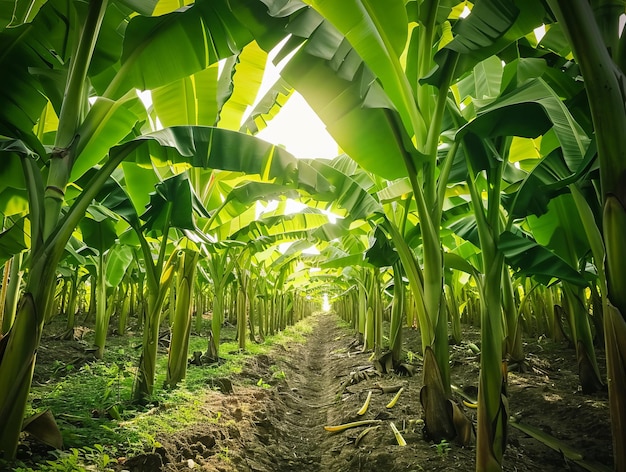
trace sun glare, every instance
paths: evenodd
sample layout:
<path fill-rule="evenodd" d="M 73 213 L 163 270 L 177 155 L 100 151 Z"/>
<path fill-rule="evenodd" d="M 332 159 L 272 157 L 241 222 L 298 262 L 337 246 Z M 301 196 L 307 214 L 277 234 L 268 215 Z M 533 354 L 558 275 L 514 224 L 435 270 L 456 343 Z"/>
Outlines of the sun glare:
<path fill-rule="evenodd" d="M 545 24 L 543 24 L 533 30 L 537 41 L 538 43 L 542 40 L 546 33 L 546 28 Z"/>
<path fill-rule="evenodd" d="M 323 158 L 328 159 L 336 157 L 338 153 L 337 145 L 327 131 L 324 125 L 299 93 L 295 92 L 274 119 L 269 122 L 268 126 L 256 135 L 261 138 L 274 144 L 283 146 L 297 158 Z"/>
<path fill-rule="evenodd" d="M 325 293 L 323 296 L 323 299 L 322 310 L 326 312 L 330 311 L 331 307 L 328 297 L 329 296 Z"/>
<path fill-rule="evenodd" d="M 321 158 L 330 159 L 336 157 L 338 153 L 338 147 L 336 143 L 327 131 L 323 123 L 299 93 L 294 92 L 275 117 L 269 122 L 267 127 L 260 131 L 256 136 L 274 144 L 282 146 L 298 158 Z M 279 72 L 287 59 L 283 60 L 277 67 L 273 63 L 273 59 L 282 45 L 280 43 L 274 50 L 269 53 L 264 76 L 257 97 L 258 101 L 276 81 L 279 77 Z M 254 103 L 248 110 L 254 109 Z"/>

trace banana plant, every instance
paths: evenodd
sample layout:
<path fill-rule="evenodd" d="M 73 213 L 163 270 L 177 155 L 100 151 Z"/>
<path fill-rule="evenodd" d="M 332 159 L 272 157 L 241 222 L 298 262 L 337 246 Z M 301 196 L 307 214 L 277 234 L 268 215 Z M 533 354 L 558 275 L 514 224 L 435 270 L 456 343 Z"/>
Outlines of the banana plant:
<path fill-rule="evenodd" d="M 222 243 L 214 243 L 216 244 L 206 245 L 206 256 L 203 260 L 203 264 L 207 267 L 214 289 L 211 330 L 209 340 L 208 358 L 213 361 L 217 362 L 219 357 L 221 334 L 221 328 L 224 322 L 224 318 L 226 287 L 232 280 L 236 259 L 230 255 L 230 245 Z"/>
<path fill-rule="evenodd" d="M 610 4 L 603 8 L 592 8 L 598 3 L 581 0 L 570 2 L 551 0 L 548 3 L 565 34 L 583 78 L 597 140 L 601 190 L 603 237 L 606 277 L 606 287 L 602 287 L 607 370 L 615 463 L 615 470 L 626 469 L 626 453 L 622 445 L 626 439 L 626 401 L 623 395 L 626 385 L 626 300 L 622 287 L 625 275 L 626 251 L 624 251 L 623 236 L 626 225 L 626 204 L 624 178 L 626 174 L 626 164 L 621 156 L 625 138 L 623 131 L 625 123 L 623 83 L 625 67 L 619 23 L 623 9 L 621 4 Z"/>
<path fill-rule="evenodd" d="M 193 247 L 187 248 L 182 247 L 178 257 L 177 291 L 175 313 L 173 322 L 165 386 L 175 387 L 186 375 L 188 347 L 192 321 L 191 304 L 193 297 L 194 279 L 200 251 Z M 188 241 L 185 245 L 192 245 Z"/>
<path fill-rule="evenodd" d="M 540 217 L 529 215 L 526 220 L 535 240 L 543 246 L 547 247 L 566 261 L 573 267 L 586 266 L 586 260 L 585 255 L 592 253 L 584 233 L 579 233 L 578 228 L 584 227 L 571 193 L 565 194 L 552 199 L 548 205 L 548 212 Z M 579 376 L 583 392 L 591 393 L 600 389 L 603 384 L 596 358 L 590 322 L 584 298 L 584 286 L 574 284 L 564 280 L 563 287 L 570 329 L 571 341 L 576 349 L 579 368 Z"/>
<path fill-rule="evenodd" d="M 2 67 L 13 72 L 2 75 L 0 125 L 3 156 L 22 169 L 24 189 L 9 196 L 14 207 L 28 203 L 31 238 L 28 274 L 25 287 L 0 365 L 0 440 L 4 456 L 14 457 L 37 349 L 43 326 L 51 307 L 56 267 L 65 245 L 91 201 L 109 176 L 133 149 L 142 147 L 138 141 L 113 153 L 111 147 L 137 135 L 136 123 L 150 120 L 134 91 L 156 88 L 202 70 L 221 59 L 232 56 L 252 40 L 251 33 L 243 27 L 226 2 L 200 2 L 190 7 L 150 17 L 154 2 L 94 1 L 85 8 L 72 0 L 52 0 L 35 9 L 21 8 L 29 2 L 20 2 L 16 11 L 30 11 L 30 15 L 14 17 L 25 22 L 0 30 L 0 43 L 4 52 L 0 59 Z M 257 22 L 256 35 L 268 47 L 282 38 L 270 29 Z M 95 165 L 100 165 L 96 175 L 76 192 L 69 185 Z M 173 59 L 165 68 L 161 61 L 164 56 Z M 92 105 L 87 99 L 91 93 L 96 99 Z M 189 153 L 184 153 L 183 161 L 189 162 Z M 212 19 L 221 18 L 219 26 Z"/>
<path fill-rule="evenodd" d="M 449 393 L 447 326 L 445 313 L 440 314 L 443 285 L 443 258 L 439 236 L 442 199 L 456 152 L 456 145 L 443 157 L 438 156 L 439 135 L 450 125 L 444 119 L 450 85 L 483 59 L 497 53 L 541 24 L 545 12 L 538 1 L 521 13 L 512 1 L 477 2 L 470 15 L 461 22 L 457 2 L 434 1 L 418 2 L 380 2 L 357 0 L 342 3 L 310 0 L 311 9 L 298 8 L 298 2 L 268 2 L 272 16 L 280 17 L 298 10 L 298 20 L 290 24 L 292 38 L 278 58 L 282 58 L 304 41 L 307 42 L 289 60 L 281 72 L 282 77 L 305 97 L 340 146 L 365 169 L 388 179 L 408 177 L 419 217 L 424 255 L 422 279 L 416 277 L 416 264 L 409 270 L 405 267 L 409 280 L 422 285 L 423 296 L 418 297 L 423 320 L 420 324 L 424 346 L 434 350 L 436 362 L 429 368 L 438 368 L 441 374 L 428 377 L 442 379 L 441 391 Z M 427 417 L 436 436 L 449 438 L 454 435 L 451 416 L 441 432 L 435 418 Z M 441 395 L 428 395 L 432 402 Z M 318 83 L 326 86 L 320 91 Z"/>
<path fill-rule="evenodd" d="M 535 276 L 541 275 L 541 264 L 551 260 L 560 268 L 561 277 L 583 286 L 586 282 L 570 264 L 544 249 L 535 247 L 513 230 L 513 221 L 534 212 L 540 214 L 545 211 L 550 197 L 564 191 L 567 182 L 553 182 L 561 169 L 548 175 L 541 174 L 556 162 L 562 165 L 564 176 L 570 181 L 581 177 L 588 168 L 590 140 L 549 83 L 571 79 L 554 79 L 543 61 L 524 61 L 520 59 L 504 66 L 494 63 L 501 73 L 489 75 L 497 78 L 495 90 L 500 96 L 485 100 L 473 100 L 474 109 L 464 109 L 458 114 L 468 118 L 476 117 L 456 135 L 462 141 L 470 175 L 467 180 L 474 208 L 477 232 L 473 237 L 479 239 L 485 274 L 482 328 L 481 383 L 482 394 L 479 411 L 477 470 L 499 470 L 504 449 L 508 416 L 506 410 L 505 391 L 506 379 L 500 366 L 503 357 L 502 344 L 504 333 L 501 321 L 504 302 L 509 339 L 516 339 L 516 310 L 511 308 L 510 277 L 504 270 L 504 255 L 513 267 L 534 266 Z M 532 172 L 523 172 L 520 162 L 538 155 L 529 151 L 529 147 L 520 150 L 520 143 L 529 144 L 540 135 L 542 144 L 553 147 L 532 162 L 535 166 Z M 551 178 L 553 186 L 535 200 L 534 207 L 524 206 L 540 186 L 549 187 L 545 180 Z M 459 83 L 459 100 L 464 100 L 463 83 Z M 506 219 L 501 218 L 501 205 L 505 206 L 508 214 Z M 487 208 L 483 209 L 482 191 L 487 195 Z M 553 276 L 559 271 L 553 267 L 545 271 Z M 504 281 L 506 285 L 504 300 L 500 289 Z M 511 119 L 513 109 L 518 119 Z M 519 169 L 509 163 L 518 163 Z M 506 202 L 502 195 L 508 193 Z"/>
<path fill-rule="evenodd" d="M 116 234 L 114 216 L 104 209 L 92 206 L 87 211 L 88 217 L 84 218 L 79 225 L 84 243 L 96 253 L 93 257 L 96 274 L 96 309 L 95 336 L 96 358 L 103 358 L 110 317 L 112 313 L 110 307 L 107 309 L 107 303 L 111 290 L 107 290 L 107 285 L 111 288 L 117 287 L 132 257 L 129 248 L 122 246 L 120 250 L 114 249 L 118 235 Z"/>
<path fill-rule="evenodd" d="M 67 306 L 65 313 L 67 319 L 65 332 L 59 336 L 63 339 L 73 339 L 74 335 L 75 317 L 77 308 L 78 288 L 84 277 L 79 277 L 80 269 L 78 264 L 69 264 L 64 266 L 63 265 L 59 267 L 59 274 L 66 279 L 70 287 L 68 297 Z"/>
<path fill-rule="evenodd" d="M 121 195 L 119 186 L 114 188 L 117 193 L 110 192 L 106 197 L 112 209 L 124 215 L 135 231 L 144 255 L 148 287 L 148 311 L 145 319 L 143 351 L 137 386 L 133 397 L 139 401 L 152 393 L 156 364 L 156 352 L 159 326 L 161 321 L 161 309 L 165 296 L 165 292 L 173 277 L 173 267 L 165 263 L 167 239 L 170 227 L 203 234 L 197 227 L 192 214 L 193 209 L 206 219 L 209 215 L 204 208 L 191 188 L 186 174 L 177 174 L 156 185 L 156 191 L 151 196 L 147 211 L 140 217 L 146 221 L 146 229 L 160 232 L 162 239 L 157 260 L 153 262 L 150 247 L 142 232 L 134 206 L 141 206 L 137 201 L 132 206 Z M 249 153 L 246 159 L 239 163 L 230 163 L 219 156 L 211 167 L 225 167 L 230 170 L 247 171 L 252 174 L 264 174 L 259 159 L 264 157 L 268 145 L 258 142 L 260 154 Z M 304 176 L 295 179 L 303 189 L 325 191 L 327 184 L 320 180 L 314 171 L 310 171 Z M 130 172 L 126 176 L 125 183 L 131 195 L 144 195 L 138 188 L 145 187 L 150 178 L 138 178 L 143 172 L 139 172 L 133 181 L 129 180 Z M 214 283 L 219 284 L 224 283 L 230 272 L 225 271 L 222 278 L 213 270 Z M 283 179 L 285 174 L 279 175 L 281 168 L 275 164 L 270 176 L 278 180 Z M 294 167 L 295 159 L 286 153 L 282 158 L 285 166 Z M 219 304 L 219 300 L 214 305 L 214 323 L 219 323 Z M 204 227 L 204 231 L 210 231 L 210 223 L 217 214 L 217 209 Z M 245 136 L 238 133 L 219 130 L 228 135 Z M 170 351 L 170 356 L 180 357 L 180 353 Z M 228 201 L 235 200 L 238 193 L 234 192 Z M 298 163 L 301 169 L 306 169 L 306 163 Z M 173 262 L 174 251 L 169 259 Z M 209 265 L 216 264 L 214 258 Z M 270 165 L 270 161 L 263 164 Z"/>

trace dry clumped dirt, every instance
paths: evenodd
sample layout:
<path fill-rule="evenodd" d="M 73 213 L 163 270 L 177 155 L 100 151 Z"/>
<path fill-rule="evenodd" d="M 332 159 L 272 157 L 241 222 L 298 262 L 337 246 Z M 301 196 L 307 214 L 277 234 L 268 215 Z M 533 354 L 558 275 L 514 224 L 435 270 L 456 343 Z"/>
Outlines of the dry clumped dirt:
<path fill-rule="evenodd" d="M 262 355 L 251 359 L 233 383 L 231 393 L 209 392 L 204 398 L 205 419 L 192 428 L 158 439 L 161 444 L 155 451 L 127 459 L 117 470 L 144 471 L 184 471 L 195 470 L 229 472 L 404 471 L 474 471 L 474 447 L 462 447 L 454 443 L 433 444 L 424 438 L 419 393 L 421 386 L 421 364 L 418 332 L 407 328 L 404 333 L 405 348 L 413 354 L 408 357 L 416 370 L 414 376 L 378 375 L 371 368 L 370 353 L 364 353 L 350 330 L 338 326 L 338 319 L 331 314 L 320 314 L 305 344 L 277 345 L 270 356 Z M 581 454 L 595 469 L 587 469 L 511 426 L 503 467 L 505 471 L 555 471 L 610 470 L 612 462 L 607 394 L 583 395 L 578 389 L 575 354 L 567 345 L 534 341 L 526 344 L 528 367 L 525 372 L 508 374 L 510 413 L 519 420 L 550 434 Z M 476 391 L 478 379 L 478 357 L 465 345 L 451 347 L 452 382 L 463 392 Z M 323 427 L 364 419 L 381 421 L 364 436 L 365 426 L 336 433 L 326 432 Z M 400 386 L 405 387 L 394 408 L 386 408 L 394 393 L 382 393 L 380 386 Z M 397 444 L 390 426 L 392 421 L 408 443 L 404 448 Z M 356 415 L 369 391 L 373 391 L 369 408 L 363 416 Z M 480 336 L 471 330 L 465 336 L 477 343 Z M 464 411 L 472 421 L 476 421 L 475 409 Z"/>

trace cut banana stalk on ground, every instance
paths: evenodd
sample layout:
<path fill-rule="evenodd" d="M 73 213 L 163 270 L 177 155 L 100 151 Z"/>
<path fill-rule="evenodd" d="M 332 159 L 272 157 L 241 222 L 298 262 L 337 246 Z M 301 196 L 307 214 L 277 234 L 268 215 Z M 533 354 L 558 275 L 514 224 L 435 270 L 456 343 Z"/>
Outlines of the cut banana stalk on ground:
<path fill-rule="evenodd" d="M 368 393 L 367 397 L 363 405 L 357 413 L 357 415 L 361 416 L 365 414 L 369 406 L 372 394 L 372 393 L 371 389 Z"/>
<path fill-rule="evenodd" d="M 400 396 L 404 389 L 404 387 L 401 387 L 391 401 L 386 405 L 386 408 L 392 408 L 397 402 Z"/>
<path fill-rule="evenodd" d="M 378 428 L 379 428 L 379 424 L 374 426 L 370 426 L 364 429 L 357 437 L 355 441 L 355 446 L 358 446 L 361 441 L 369 432 Z"/>
<path fill-rule="evenodd" d="M 363 420 L 359 421 L 338 425 L 328 426 L 324 426 L 324 430 L 331 432 L 340 432 L 351 428 L 369 425 L 382 423 L 382 420 Z"/>
<path fill-rule="evenodd" d="M 393 422 L 389 422 L 390 426 L 393 432 L 397 442 L 399 446 L 406 446 L 407 443 Z"/>

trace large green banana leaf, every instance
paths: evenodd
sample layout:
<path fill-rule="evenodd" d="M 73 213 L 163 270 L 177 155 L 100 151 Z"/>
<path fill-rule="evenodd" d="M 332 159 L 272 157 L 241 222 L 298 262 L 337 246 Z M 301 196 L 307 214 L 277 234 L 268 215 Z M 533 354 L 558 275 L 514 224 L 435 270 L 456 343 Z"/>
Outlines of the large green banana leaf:
<path fill-rule="evenodd" d="M 353 176 L 346 173 L 341 170 L 342 160 L 334 160 L 330 162 L 319 160 L 310 160 L 310 165 L 328 180 L 334 188 L 332 194 L 315 196 L 313 197 L 323 201 L 330 196 L 330 204 L 327 208 L 332 211 L 336 208 L 343 210 L 349 215 L 350 219 L 355 220 L 362 219 L 367 220 L 384 214 L 384 210 L 379 202 L 363 188 Z"/>
<path fill-rule="evenodd" d="M 118 98 L 129 89 L 136 88 L 143 90 L 155 88 L 185 77 L 205 69 L 213 63 L 237 53 L 253 39 L 250 33 L 234 16 L 226 1 L 208 1 L 204 0 L 176 11 L 156 17 L 136 16 L 129 22 L 125 32 L 118 79 L 108 88 L 107 95 L 111 98 Z"/>
<path fill-rule="evenodd" d="M 305 162 L 297 159 L 287 151 L 257 138 L 234 131 L 210 127 L 192 126 L 177 126 L 150 133 L 115 147 L 111 151 L 112 156 L 128 154 L 127 160 L 132 160 L 143 166 L 175 164 L 185 164 L 196 167 L 235 171 L 258 175 L 265 179 L 279 179 L 284 183 L 303 188 L 312 193 L 330 191 L 330 185 L 322 175 Z"/>
<path fill-rule="evenodd" d="M 123 141 L 130 133 L 138 118 L 128 107 L 128 103 L 123 104 L 102 98 L 98 98 L 88 113 L 78 132 L 84 139 L 79 140 L 77 151 L 77 157 L 73 166 L 70 178 L 73 182 L 90 169 L 99 163 L 107 154 L 111 147 Z"/>
<path fill-rule="evenodd" d="M 453 28 L 454 39 L 436 53 L 434 58 L 437 66 L 425 81 L 437 86 L 442 80 L 442 72 L 446 67 L 446 63 L 456 63 L 454 77 L 460 77 L 470 70 L 477 64 L 485 59 L 498 53 L 542 24 L 546 13 L 542 2 L 538 0 L 482 0 L 475 3 L 470 15 L 462 21 L 457 21 Z"/>
<path fill-rule="evenodd" d="M 29 248 L 30 246 L 30 221 L 25 217 L 21 217 L 11 224 L 9 228 L 1 232 L 0 233 L 0 266 L 3 266 L 5 262 L 15 255 Z"/>
<path fill-rule="evenodd" d="M 373 243 L 366 252 L 366 260 L 375 267 L 389 267 L 394 265 L 399 259 L 398 253 L 393 245 L 383 230 L 379 227 L 377 227 L 374 233 Z"/>
<path fill-rule="evenodd" d="M 558 139 L 566 163 L 573 173 L 578 171 L 583 160 L 590 142 L 584 131 L 576 122 L 561 99 L 543 79 L 539 78 L 530 81 L 481 110 L 474 120 L 459 130 L 458 138 L 468 132 L 472 132 L 483 138 L 498 136 L 513 136 L 536 137 L 543 134 L 552 127 Z M 474 170 L 482 170 L 484 167 L 478 167 Z"/>
<path fill-rule="evenodd" d="M 211 126 L 216 123 L 218 114 L 217 93 L 218 65 L 214 64 L 203 70 L 152 90 L 152 101 L 155 112 L 164 127 L 179 125 L 198 125 Z"/>
<path fill-rule="evenodd" d="M 314 11 L 308 9 L 300 13 L 296 21 L 289 24 L 289 30 L 298 44 L 287 43 L 286 48 L 295 47 L 306 38 L 306 44 L 288 62 L 281 72 L 281 76 L 300 93 L 323 121 L 331 135 L 341 148 L 367 170 L 387 178 L 396 178 L 405 175 L 403 155 L 409 153 L 416 160 L 417 154 L 404 128 L 400 117 L 375 81 L 372 72 L 362 64 L 362 60 L 351 48 L 348 42 L 326 21 Z"/>
<path fill-rule="evenodd" d="M 128 269 L 133 261 L 133 252 L 131 247 L 124 245 L 119 245 L 114 247 L 108 257 L 108 260 L 106 265 L 105 282 L 108 287 L 117 287 L 122 281 Z"/>
<path fill-rule="evenodd" d="M 219 117 L 219 126 L 231 129 L 240 129 L 244 117 L 247 113 L 248 109 L 255 101 L 261 85 L 265 71 L 268 54 L 254 41 L 247 45 L 235 59 L 229 74 L 226 69 L 221 75 L 227 80 L 227 88 L 229 92 L 224 103 L 220 108 Z"/>
<path fill-rule="evenodd" d="M 46 104 L 46 99 L 43 94 L 43 88 L 39 80 L 30 72 L 29 68 L 47 70 L 53 64 L 60 68 L 60 63 L 68 53 L 64 46 L 68 41 L 74 23 L 69 21 L 69 2 L 65 0 L 52 0 L 43 6 L 33 22 L 4 30 L 0 32 L 0 69 L 12 72 L 0 74 L 0 101 L 3 105 L 0 109 L 0 134 L 23 139 L 28 146 L 42 156 L 46 154 L 32 131 Z M 57 20 L 64 17 L 65 22 Z"/>
<path fill-rule="evenodd" d="M 178 10 L 155 17 L 135 16 L 129 22 L 125 32 L 120 64 L 115 79 L 107 89 L 106 95 L 116 99 L 133 87 L 145 90 L 163 86 L 203 70 L 217 61 L 237 54 L 254 38 L 266 52 L 284 38 L 285 20 L 268 17 L 265 8 L 261 3 L 248 0 L 227 1 L 223 0 L 202 0 Z"/>
<path fill-rule="evenodd" d="M 564 259 L 554 252 L 540 244 L 529 235 L 523 232 L 514 225 L 511 230 L 502 232 L 499 237 L 498 249 L 502 251 L 508 264 L 521 274 L 535 277 L 539 281 L 547 285 L 557 279 L 568 281 L 580 286 L 588 285 L 588 280 L 578 270 L 577 263 L 571 263 L 569 258 Z M 451 209 L 452 215 L 448 215 L 444 211 L 444 216 L 447 220 L 446 226 L 461 238 L 472 243 L 477 248 L 481 247 L 475 218 L 469 206 L 461 204 Z M 463 211 L 467 212 L 464 216 Z"/>
<path fill-rule="evenodd" d="M 504 231 L 499 238 L 498 247 L 505 255 L 506 259 L 510 266 L 518 270 L 521 275 L 531 275 L 542 284 L 548 285 L 558 279 L 570 282 L 579 286 L 587 286 L 588 282 L 578 271 L 564 260 L 544 247 L 538 244 L 531 239 L 509 231 Z"/>
<path fill-rule="evenodd" d="M 82 240 L 90 247 L 96 250 L 99 254 L 103 254 L 111 248 L 115 243 L 118 236 L 115 227 L 115 221 L 110 212 L 104 211 L 96 206 L 92 206 L 88 211 L 88 216 L 82 219 L 79 225 L 82 235 Z"/>
<path fill-rule="evenodd" d="M 346 37 L 350 44 L 381 82 L 383 87 L 402 118 L 406 130 L 413 130 L 425 126 L 417 108 L 410 84 L 402 68 L 400 57 L 405 47 L 408 34 L 408 17 L 404 2 L 399 0 L 382 1 L 378 0 L 348 0 L 340 2 L 320 0 L 308 0 L 310 4 L 341 33 Z M 315 41 L 315 33 L 310 38 Z"/>
<path fill-rule="evenodd" d="M 160 230 L 167 226 L 180 229 L 195 230 L 195 225 L 193 217 L 195 211 L 204 216 L 209 216 L 195 194 L 185 173 L 181 173 L 168 178 L 156 184 L 155 191 L 150 194 L 150 201 L 145 211 L 140 217 L 145 223 L 144 227 L 147 231 Z"/>

